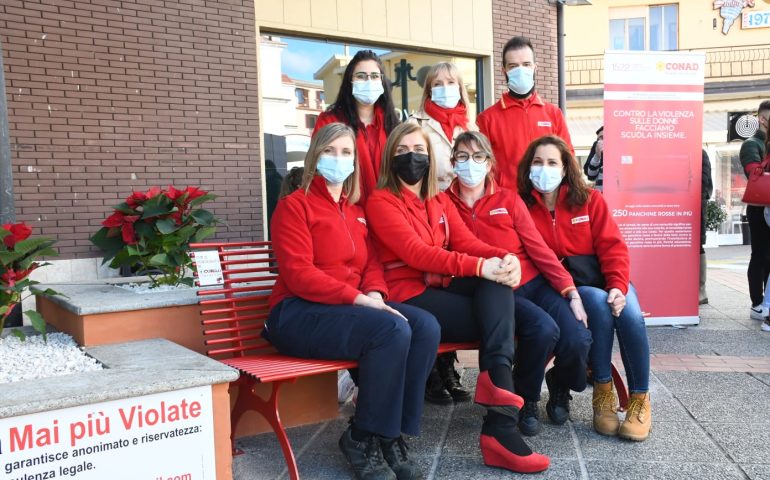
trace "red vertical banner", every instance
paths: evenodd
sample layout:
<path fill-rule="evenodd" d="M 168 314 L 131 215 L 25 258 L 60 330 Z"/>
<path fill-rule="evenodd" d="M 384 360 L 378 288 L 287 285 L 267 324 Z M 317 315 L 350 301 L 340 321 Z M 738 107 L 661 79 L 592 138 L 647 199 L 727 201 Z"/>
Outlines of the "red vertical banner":
<path fill-rule="evenodd" d="M 698 307 L 703 106 L 704 54 L 687 52 L 607 52 L 605 56 L 603 191 L 612 213 L 628 245 L 631 257 L 631 280 L 638 292 L 642 309 L 649 314 L 647 325 L 699 324 Z"/>

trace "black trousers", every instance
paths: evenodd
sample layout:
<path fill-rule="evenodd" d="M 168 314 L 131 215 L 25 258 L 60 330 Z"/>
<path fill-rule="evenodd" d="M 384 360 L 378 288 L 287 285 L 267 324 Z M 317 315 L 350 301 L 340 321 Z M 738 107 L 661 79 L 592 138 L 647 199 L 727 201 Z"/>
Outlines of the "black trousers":
<path fill-rule="evenodd" d="M 486 280 L 472 277 L 454 279 L 446 289 L 427 288 L 423 293 L 403 302 L 421 308 L 433 314 L 441 327 L 441 342 L 452 342 L 480 341 L 479 358 L 479 367 L 482 372 L 499 365 L 504 365 L 511 369 L 514 350 L 515 306 L 513 290 L 509 287 Z"/>
<path fill-rule="evenodd" d="M 770 228 L 764 220 L 764 207 L 748 205 L 747 208 L 747 218 L 749 226 L 751 239 L 751 255 L 747 272 L 749 290 L 752 306 L 760 305 L 763 301 L 764 292 L 766 283 L 770 274 Z"/>
<path fill-rule="evenodd" d="M 409 321 L 388 312 L 367 307 L 350 305 L 331 305 L 309 302 L 293 296 L 284 300 L 273 308 L 266 323 L 266 338 L 283 354 L 304 358 L 358 360 L 358 383 L 359 391 L 356 411 L 353 421 L 358 428 L 386 437 L 394 438 L 402 434 L 419 435 L 426 381 L 434 361 L 439 341 L 440 329 L 435 317 L 429 313 L 413 306 L 388 302 L 390 306 L 402 313 Z"/>

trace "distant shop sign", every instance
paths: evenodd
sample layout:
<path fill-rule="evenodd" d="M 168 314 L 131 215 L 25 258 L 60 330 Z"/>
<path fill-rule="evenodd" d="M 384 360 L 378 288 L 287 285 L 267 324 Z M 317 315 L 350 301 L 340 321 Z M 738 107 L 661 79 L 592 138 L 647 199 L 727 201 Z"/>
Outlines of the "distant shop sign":
<path fill-rule="evenodd" d="M 770 27 L 770 11 L 763 11 L 759 12 L 744 12 L 742 15 L 742 29 L 765 28 Z"/>

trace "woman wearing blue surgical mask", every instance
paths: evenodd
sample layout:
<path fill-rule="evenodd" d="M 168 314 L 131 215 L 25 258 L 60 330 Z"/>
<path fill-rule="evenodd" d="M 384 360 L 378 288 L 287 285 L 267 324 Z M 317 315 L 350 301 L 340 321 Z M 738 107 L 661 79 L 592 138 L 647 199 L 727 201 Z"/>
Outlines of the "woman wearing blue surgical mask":
<path fill-rule="evenodd" d="M 651 426 L 651 410 L 649 390 L 649 349 L 644 320 L 635 289 L 630 283 L 630 261 L 628 249 L 602 195 L 588 186 L 583 179 L 581 169 L 566 143 L 558 137 L 549 134 L 532 142 L 521 159 L 518 174 L 519 193 L 529 210 L 535 225 L 547 244 L 565 264 L 572 275 L 588 316 L 588 325 L 593 338 L 589 361 L 593 375 L 593 427 L 599 434 L 640 441 L 648 437 Z M 617 399 L 611 383 L 611 359 L 613 342 L 616 333 L 631 395 L 624 421 L 620 422 L 617 413 Z M 551 396 L 556 398 L 556 408 L 568 410 L 569 390 L 582 390 L 585 385 L 585 376 L 571 379 L 555 368 L 545 375 Z"/>
<path fill-rule="evenodd" d="M 445 190 L 454 178 L 454 174 L 450 160 L 452 147 L 455 137 L 471 127 L 475 128 L 474 124 L 469 125 L 467 108 L 469 104 L 468 94 L 459 70 L 453 63 L 441 62 L 431 67 L 426 76 L 420 110 L 411 116 L 408 121 L 419 124 L 428 135 L 438 168 L 437 173 L 440 190 Z"/>
<path fill-rule="evenodd" d="M 586 365 L 591 339 L 586 323 L 587 316 L 572 278 L 535 228 L 526 206 L 516 192 L 499 187 L 492 174 L 496 163 L 489 140 L 481 132 L 465 132 L 457 137 L 453 151 L 453 163 L 457 178 L 446 192 L 470 230 L 482 241 L 510 252 L 520 259 L 522 273 L 521 284 L 515 288 L 516 316 L 516 333 L 519 343 L 514 370 L 515 392 L 525 400 L 518 419 L 519 431 L 525 435 L 535 435 L 542 429 L 538 416 L 538 403 L 544 376 L 543 366 L 552 352 L 556 358 L 554 364 L 568 376 L 573 376 L 585 386 Z M 558 424 L 566 421 L 566 412 L 553 411 L 554 402 L 550 401 L 546 409 Z"/>
<path fill-rule="evenodd" d="M 443 191 L 449 186 L 455 176 L 450 158 L 454 137 L 469 129 L 467 111 L 468 95 L 459 70 L 453 63 L 442 62 L 432 66 L 426 76 L 420 110 L 409 118 L 408 123 L 415 123 L 421 126 L 429 140 L 436 164 L 439 189 Z M 438 404 L 449 404 L 469 400 L 472 394 L 461 386 L 459 373 L 455 370 L 456 352 L 439 355 L 426 387 L 426 400 Z"/>
<path fill-rule="evenodd" d="M 345 70 L 336 100 L 326 111 L 320 114 L 316 123 L 313 135 L 322 127 L 333 122 L 343 123 L 351 127 L 356 135 L 356 144 L 361 171 L 361 204 L 375 187 L 379 173 L 383 149 L 388 135 L 399 122 L 392 102 L 390 82 L 385 75 L 383 66 L 379 57 L 370 50 L 360 50 L 350 61 Z"/>
<path fill-rule="evenodd" d="M 263 334 L 280 353 L 304 358 L 357 360 L 359 365 L 357 406 L 350 425 L 339 440 L 339 446 L 358 479 L 387 480 L 423 478 L 419 467 L 410 456 L 402 434 L 419 435 L 425 382 L 434 360 L 441 330 L 434 315 L 417 307 L 387 301 L 389 294 L 382 267 L 374 250 L 363 208 L 356 204 L 359 189 L 354 132 L 342 123 L 333 123 L 319 130 L 312 140 L 305 160 L 303 181 L 299 189 L 280 200 L 272 220 L 273 244 L 280 273 L 270 298 L 270 311 Z"/>

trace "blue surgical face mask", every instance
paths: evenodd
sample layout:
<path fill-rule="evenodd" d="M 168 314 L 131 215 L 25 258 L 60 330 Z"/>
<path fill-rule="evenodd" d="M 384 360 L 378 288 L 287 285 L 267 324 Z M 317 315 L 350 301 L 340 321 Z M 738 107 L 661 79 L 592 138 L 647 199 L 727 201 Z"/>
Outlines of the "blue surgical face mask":
<path fill-rule="evenodd" d="M 443 108 L 453 108 L 457 106 L 461 98 L 459 85 L 450 85 L 431 87 L 431 99 L 434 103 Z"/>
<path fill-rule="evenodd" d="M 486 179 L 488 162 L 478 163 L 469 158 L 466 162 L 456 162 L 454 168 L 455 173 L 462 184 L 468 187 L 475 187 Z"/>
<path fill-rule="evenodd" d="M 508 86 L 510 90 L 519 95 L 524 95 L 529 93 L 534 87 L 534 68 L 520 66 L 507 71 L 508 82 Z"/>
<path fill-rule="evenodd" d="M 561 167 L 543 166 L 538 166 L 532 165 L 530 171 L 529 178 L 532 182 L 535 189 L 542 193 L 549 193 L 554 191 L 560 184 L 563 177 Z"/>
<path fill-rule="evenodd" d="M 354 171 L 354 156 L 338 156 L 323 154 L 319 158 L 316 171 L 324 177 L 329 184 L 342 184 Z"/>
<path fill-rule="evenodd" d="M 382 81 L 378 79 L 378 80 L 357 81 L 352 83 L 352 92 L 355 99 L 361 103 L 367 105 L 373 105 L 384 92 Z"/>

